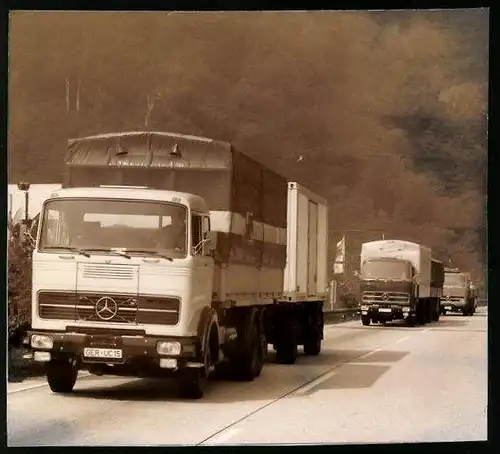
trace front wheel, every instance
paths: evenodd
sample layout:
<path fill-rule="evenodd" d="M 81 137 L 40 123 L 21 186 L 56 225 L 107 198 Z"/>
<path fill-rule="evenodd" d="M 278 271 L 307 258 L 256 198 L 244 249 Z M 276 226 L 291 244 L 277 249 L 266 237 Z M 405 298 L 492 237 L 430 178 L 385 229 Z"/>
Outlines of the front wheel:
<path fill-rule="evenodd" d="M 50 389 L 55 393 L 70 393 L 72 392 L 77 379 L 78 369 L 75 361 L 71 359 L 64 360 L 51 360 L 47 365 L 47 379 Z"/>
<path fill-rule="evenodd" d="M 362 320 L 362 324 L 365 326 L 371 325 L 370 324 L 370 317 L 367 315 L 362 315 L 361 320 Z"/>
<path fill-rule="evenodd" d="M 411 327 L 412 327 L 416 326 L 417 322 L 416 316 L 415 314 L 411 314 L 406 317 L 405 322 L 406 326 Z"/>
<path fill-rule="evenodd" d="M 203 370 L 196 370 L 191 372 L 183 374 L 179 377 L 178 381 L 180 396 L 187 399 L 200 399 L 203 397 L 207 379 Z"/>

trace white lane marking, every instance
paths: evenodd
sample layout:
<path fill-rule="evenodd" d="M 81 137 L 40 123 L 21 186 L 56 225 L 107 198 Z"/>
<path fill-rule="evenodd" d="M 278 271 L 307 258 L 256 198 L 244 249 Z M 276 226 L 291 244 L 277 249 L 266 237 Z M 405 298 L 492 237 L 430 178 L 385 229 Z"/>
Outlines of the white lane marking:
<path fill-rule="evenodd" d="M 8 391 L 7 392 L 8 395 L 25 391 L 38 388 L 47 386 L 49 384 L 47 383 L 37 383 L 39 384 L 35 384 L 12 390 Z"/>
<path fill-rule="evenodd" d="M 398 343 L 405 341 L 407 338 L 408 340 L 410 336 L 405 336 L 401 338 L 397 341 L 395 342 Z"/>
<path fill-rule="evenodd" d="M 211 445 L 226 442 L 232 438 L 238 433 L 242 430 L 238 428 L 230 428 L 221 433 L 217 435 L 212 439 L 208 440 L 207 442 L 202 444 L 207 444 Z"/>
<path fill-rule="evenodd" d="M 29 385 L 19 388 L 14 389 L 6 392 L 8 395 L 21 392 L 30 390 L 43 387 L 48 386 L 48 382 L 41 382 L 43 383 L 38 383 Z M 86 372 L 81 372 L 78 377 L 79 378 L 84 378 L 89 377 L 92 375 L 90 373 Z"/>
<path fill-rule="evenodd" d="M 380 348 L 377 348 L 359 357 L 358 357 L 351 362 L 355 362 L 358 359 L 363 359 L 381 350 Z"/>
<path fill-rule="evenodd" d="M 305 385 L 297 390 L 296 390 L 294 394 L 304 394 L 306 393 L 321 383 L 327 380 L 333 376 L 334 376 L 336 372 L 335 371 L 331 371 L 320 377 Z"/>

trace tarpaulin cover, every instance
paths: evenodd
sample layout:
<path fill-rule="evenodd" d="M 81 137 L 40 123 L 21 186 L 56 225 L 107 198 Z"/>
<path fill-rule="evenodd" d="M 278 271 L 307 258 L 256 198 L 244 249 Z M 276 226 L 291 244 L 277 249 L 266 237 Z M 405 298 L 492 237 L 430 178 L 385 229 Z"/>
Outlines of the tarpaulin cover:
<path fill-rule="evenodd" d="M 66 160 L 67 171 L 65 182 L 65 187 L 84 187 L 104 185 L 132 185 L 187 192 L 199 195 L 205 199 L 211 210 L 238 213 L 248 219 L 276 228 L 286 228 L 287 214 L 287 180 L 260 163 L 235 150 L 230 143 L 203 138 L 163 132 L 129 132 L 103 135 L 70 140 Z M 219 232 L 217 242 L 218 256 L 221 260 L 261 266 L 284 268 L 286 260 L 286 246 L 272 241 L 253 240 L 234 232 L 232 228 L 230 232 Z"/>

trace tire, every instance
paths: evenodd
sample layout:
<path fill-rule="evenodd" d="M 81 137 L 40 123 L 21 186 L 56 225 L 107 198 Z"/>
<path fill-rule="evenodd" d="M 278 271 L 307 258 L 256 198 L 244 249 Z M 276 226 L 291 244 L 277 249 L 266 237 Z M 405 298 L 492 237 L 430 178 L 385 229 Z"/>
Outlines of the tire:
<path fill-rule="evenodd" d="M 322 319 L 320 311 L 321 306 L 317 306 L 316 311 L 314 311 L 310 320 L 310 325 L 306 331 L 303 348 L 304 350 L 304 354 L 308 356 L 316 356 L 320 354 L 321 350 L 322 342 L 321 329 Z"/>
<path fill-rule="evenodd" d="M 417 324 L 421 326 L 426 324 L 426 319 L 425 308 L 421 303 L 417 306 L 416 311 L 416 318 Z"/>
<path fill-rule="evenodd" d="M 181 375 L 178 380 L 179 389 L 179 393 L 182 398 L 190 399 L 194 400 L 203 398 L 204 394 L 204 390 L 206 385 L 206 379 L 204 371 L 199 370 L 186 373 Z"/>
<path fill-rule="evenodd" d="M 210 337 L 208 337 L 203 356 L 203 368 L 183 371 L 178 378 L 179 393 L 182 398 L 191 399 L 201 399 L 204 395 L 205 390 L 210 374 L 212 363 L 210 347 Z"/>
<path fill-rule="evenodd" d="M 406 317 L 405 322 L 406 326 L 411 327 L 412 327 L 416 326 L 417 322 L 416 315 L 414 314 L 412 314 Z"/>
<path fill-rule="evenodd" d="M 309 333 L 305 341 L 304 346 L 304 354 L 308 356 L 316 356 L 320 354 L 322 341 L 319 330 L 315 329 L 313 332 Z"/>
<path fill-rule="evenodd" d="M 231 353 L 227 366 L 228 374 L 232 379 L 242 381 L 252 381 L 261 374 L 264 364 L 264 348 L 268 349 L 263 334 L 263 330 L 260 326 L 260 321 L 257 317 L 251 316 L 252 312 L 245 315 L 245 319 L 241 322 L 246 326 L 251 323 L 252 325 L 242 330 L 242 337 L 239 341 L 237 349 Z"/>
<path fill-rule="evenodd" d="M 248 344 L 247 351 L 243 353 L 243 358 L 242 356 L 240 375 L 242 380 L 246 381 L 250 381 L 259 376 L 263 368 L 264 359 L 263 356 L 262 342 L 260 330 L 258 324 L 254 323 L 250 334 L 251 338 L 247 340 Z"/>
<path fill-rule="evenodd" d="M 276 355 L 276 359 L 279 364 L 286 364 L 290 365 L 295 363 L 298 355 L 298 347 L 296 342 L 294 338 L 293 339 L 289 339 L 281 341 L 277 345 Z"/>
<path fill-rule="evenodd" d="M 290 365 L 295 363 L 298 355 L 297 334 L 298 329 L 297 324 L 296 314 L 293 312 L 282 315 L 287 318 L 282 320 L 279 332 L 279 336 L 276 340 L 276 359 L 277 363 Z"/>
<path fill-rule="evenodd" d="M 55 393 L 70 393 L 72 392 L 77 379 L 78 369 L 74 363 L 68 359 L 66 360 L 51 360 L 47 365 L 47 379 L 50 389 Z"/>
<path fill-rule="evenodd" d="M 425 308 L 424 312 L 425 318 L 425 323 L 431 323 L 433 320 L 433 315 L 432 306 L 429 301 L 427 301 L 424 307 Z"/>
<path fill-rule="evenodd" d="M 370 325 L 370 317 L 367 315 L 362 315 L 361 320 L 363 325 L 366 326 Z"/>

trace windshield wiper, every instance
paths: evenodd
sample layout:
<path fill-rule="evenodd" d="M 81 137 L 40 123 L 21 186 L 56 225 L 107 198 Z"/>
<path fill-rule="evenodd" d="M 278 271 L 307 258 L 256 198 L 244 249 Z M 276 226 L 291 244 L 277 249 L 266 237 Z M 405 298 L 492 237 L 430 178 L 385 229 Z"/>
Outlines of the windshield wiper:
<path fill-rule="evenodd" d="M 126 252 L 122 251 L 113 250 L 110 248 L 87 248 L 83 249 L 86 251 L 99 252 L 105 252 L 121 256 L 126 258 L 128 259 L 132 258 Z"/>
<path fill-rule="evenodd" d="M 90 254 L 83 250 L 75 247 L 63 246 L 49 246 L 44 248 L 44 249 L 49 250 L 60 249 L 67 250 L 72 252 L 76 252 L 87 257 L 90 257 Z"/>
<path fill-rule="evenodd" d="M 170 261 L 173 261 L 173 258 L 160 253 L 154 250 L 131 249 L 127 249 L 127 252 L 132 253 L 138 253 L 151 254 L 166 259 Z"/>

